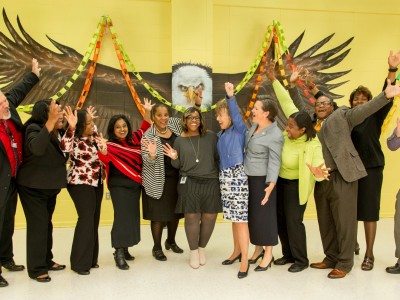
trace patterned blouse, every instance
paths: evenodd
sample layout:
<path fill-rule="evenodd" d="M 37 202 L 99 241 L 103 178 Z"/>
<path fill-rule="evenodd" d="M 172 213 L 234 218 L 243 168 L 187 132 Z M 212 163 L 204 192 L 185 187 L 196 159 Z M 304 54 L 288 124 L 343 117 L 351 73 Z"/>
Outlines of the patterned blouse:
<path fill-rule="evenodd" d="M 74 137 L 75 131 L 67 130 L 61 141 L 60 147 L 63 152 L 70 152 L 69 160 L 70 164 L 67 173 L 67 182 L 72 185 L 85 184 L 97 187 L 102 180 L 102 170 L 101 163 L 98 156 L 98 150 L 94 140 L 97 135 L 97 129 L 95 126 L 95 132 L 92 136 L 78 138 Z"/>

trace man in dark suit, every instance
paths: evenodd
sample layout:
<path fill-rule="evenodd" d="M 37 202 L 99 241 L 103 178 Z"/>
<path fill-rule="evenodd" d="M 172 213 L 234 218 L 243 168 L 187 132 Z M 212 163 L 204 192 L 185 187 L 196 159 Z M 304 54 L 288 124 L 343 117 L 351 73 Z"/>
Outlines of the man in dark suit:
<path fill-rule="evenodd" d="M 333 101 L 319 92 L 316 86 L 312 83 L 308 82 L 309 87 L 315 95 L 315 116 L 318 135 L 322 145 L 326 166 L 331 169 L 330 180 L 317 183 L 314 194 L 320 231 L 325 257 L 322 262 L 310 264 L 311 268 L 322 269 L 334 269 L 328 274 L 328 278 L 343 278 L 352 269 L 354 262 L 354 246 L 356 241 L 357 207 L 357 197 L 358 179 L 367 176 L 366 171 L 351 139 L 351 132 L 354 127 L 388 103 L 391 98 L 400 92 L 399 86 L 390 86 L 382 93 L 364 105 L 351 109 L 345 106 L 334 109 Z M 291 90 L 292 99 L 299 110 L 308 111 L 302 100 Z M 285 263 L 291 258 L 284 258 L 281 264 Z"/>
<path fill-rule="evenodd" d="M 8 286 L 8 282 L 1 276 L 2 268 L 3 267 L 11 271 L 20 271 L 24 270 L 24 266 L 15 264 L 13 257 L 12 237 L 14 232 L 14 223 L 17 201 L 17 192 L 15 179 L 18 168 L 22 161 L 22 150 L 23 146 L 22 127 L 22 122 L 17 112 L 16 108 L 35 85 L 39 81 L 40 71 L 37 60 L 33 58 L 32 63 L 32 72 L 26 75 L 20 83 L 8 93 L 4 94 L 0 91 L 0 287 Z"/>
<path fill-rule="evenodd" d="M 354 262 L 354 247 L 356 239 L 357 209 L 357 197 L 358 179 L 365 177 L 367 173 L 351 139 L 351 130 L 389 102 L 392 98 L 400 93 L 400 86 L 394 86 L 389 83 L 386 90 L 365 104 L 351 109 L 343 106 L 332 112 L 324 121 L 318 135 L 321 142 L 326 166 L 331 169 L 330 180 L 319 184 L 315 189 L 315 197 L 318 219 L 325 256 L 323 262 L 310 264 L 312 268 L 323 269 L 334 268 L 328 275 L 329 278 L 343 278 L 352 269 Z"/>

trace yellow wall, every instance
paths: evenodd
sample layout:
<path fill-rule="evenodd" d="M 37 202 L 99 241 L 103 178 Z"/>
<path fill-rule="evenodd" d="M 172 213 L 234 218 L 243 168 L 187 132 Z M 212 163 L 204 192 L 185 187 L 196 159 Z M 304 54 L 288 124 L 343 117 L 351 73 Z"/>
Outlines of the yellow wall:
<path fill-rule="evenodd" d="M 318 51 L 324 51 L 339 45 L 349 38 L 354 36 L 350 53 L 342 63 L 327 72 L 352 69 L 344 78 L 350 82 L 334 90 L 337 94 L 348 95 L 359 83 L 368 86 L 375 95 L 380 91 L 383 79 L 387 73 L 387 58 L 389 49 L 400 50 L 400 7 L 390 0 L 360 2 L 355 0 L 318 1 L 218 0 L 122 0 L 110 1 L 106 0 L 90 1 L 73 0 L 67 1 L 39 0 L 34 1 L 16 0 L 3 0 L 2 3 L 13 25 L 17 26 L 16 18 L 18 14 L 26 31 L 35 39 L 51 49 L 55 49 L 47 39 L 46 34 L 61 44 L 68 45 L 82 54 L 85 50 L 101 15 L 109 15 L 112 19 L 123 45 L 139 71 L 147 71 L 156 73 L 171 72 L 171 65 L 181 60 L 190 60 L 210 65 L 216 73 L 231 73 L 247 71 L 256 56 L 267 27 L 275 19 L 281 21 L 288 45 L 305 30 L 305 36 L 297 54 L 301 52 L 332 33 L 336 33 L 331 41 Z M 397 179 L 397 171 L 400 160 L 400 153 L 389 153 L 384 142 L 394 126 L 393 119 L 388 130 L 382 137 L 382 141 L 387 163 L 385 170 L 381 209 L 381 217 L 393 217 L 395 195 L 400 185 Z M 59 198 L 54 218 L 55 226 L 66 226 L 74 224 L 76 215 L 72 202 L 64 190 Z M 101 53 L 100 62 L 118 68 L 118 65 L 110 39 L 106 39 Z M 110 201 L 103 201 L 102 224 L 110 224 L 112 220 L 112 207 Z M 310 201 L 306 214 L 307 218 L 315 218 L 314 202 Z M 20 209 L 17 215 L 17 226 L 24 226 L 24 218 Z M 1 32 L 7 32 L 4 23 L 0 22 Z M 347 105 L 347 97 L 339 103 Z"/>

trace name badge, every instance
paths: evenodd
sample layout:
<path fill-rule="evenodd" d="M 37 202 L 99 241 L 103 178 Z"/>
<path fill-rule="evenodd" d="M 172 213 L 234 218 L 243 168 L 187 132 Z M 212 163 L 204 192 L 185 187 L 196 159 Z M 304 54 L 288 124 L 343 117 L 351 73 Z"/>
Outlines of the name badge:
<path fill-rule="evenodd" d="M 17 148 L 17 143 L 13 142 L 11 143 L 12 147 L 13 148 Z"/>
<path fill-rule="evenodd" d="M 185 184 L 187 179 L 186 175 L 185 177 L 184 175 L 182 178 L 181 176 L 180 184 Z"/>

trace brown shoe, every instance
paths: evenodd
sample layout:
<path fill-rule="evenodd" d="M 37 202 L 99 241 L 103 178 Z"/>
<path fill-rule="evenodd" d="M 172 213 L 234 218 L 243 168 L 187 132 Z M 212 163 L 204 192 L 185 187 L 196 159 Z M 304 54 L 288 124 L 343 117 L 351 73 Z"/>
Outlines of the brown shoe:
<path fill-rule="evenodd" d="M 364 257 L 363 264 L 362 262 L 361 269 L 365 271 L 369 271 L 373 269 L 374 265 L 374 258 L 372 257 Z"/>
<path fill-rule="evenodd" d="M 337 279 L 345 277 L 347 274 L 347 272 L 337 269 L 334 269 L 328 274 L 328 278 L 333 279 Z"/>
<path fill-rule="evenodd" d="M 319 262 L 317 263 L 311 263 L 310 266 L 311 268 L 320 269 L 326 269 L 333 268 L 331 267 L 327 264 L 323 262 Z"/>

